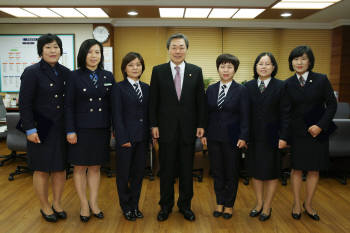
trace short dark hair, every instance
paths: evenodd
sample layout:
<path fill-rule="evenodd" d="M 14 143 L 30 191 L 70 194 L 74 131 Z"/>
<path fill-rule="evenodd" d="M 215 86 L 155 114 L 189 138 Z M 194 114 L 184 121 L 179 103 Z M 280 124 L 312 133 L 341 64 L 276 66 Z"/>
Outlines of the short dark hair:
<path fill-rule="evenodd" d="M 259 76 L 257 72 L 256 67 L 258 63 L 262 57 L 267 56 L 270 58 L 271 62 L 274 67 L 274 69 L 272 73 L 271 72 L 271 77 L 275 77 L 276 73 L 277 75 L 278 70 L 278 66 L 275 58 L 273 54 L 269 52 L 264 52 L 260 54 L 259 54 L 256 59 L 254 63 L 254 68 L 253 66 L 254 72 L 254 77 L 256 80 Z"/>
<path fill-rule="evenodd" d="M 233 64 L 235 72 L 237 72 L 240 62 L 238 58 L 235 56 L 231 54 L 222 54 L 218 56 L 216 60 L 216 66 L 218 71 L 220 65 L 223 64 L 229 63 Z"/>
<path fill-rule="evenodd" d="M 176 33 L 172 35 L 168 38 L 166 46 L 169 51 L 170 44 L 173 39 L 184 39 L 186 46 L 187 50 L 189 46 L 189 42 L 187 38 L 184 34 L 180 33 Z"/>
<path fill-rule="evenodd" d="M 39 37 L 37 41 L 37 50 L 38 54 L 40 57 L 42 56 L 43 48 L 46 44 L 51 43 L 55 41 L 58 45 L 60 49 L 60 54 L 62 55 L 63 53 L 62 42 L 60 38 L 57 35 L 49 33 L 47 34 L 45 34 Z"/>
<path fill-rule="evenodd" d="M 125 71 L 127 64 L 134 60 L 135 58 L 139 59 L 142 66 L 142 72 L 140 76 L 137 78 L 140 78 L 145 69 L 144 59 L 143 58 L 139 53 L 135 52 L 129 52 L 129 53 L 125 55 L 122 61 L 121 65 L 121 69 L 124 79 L 128 78 L 127 77 L 127 73 Z"/>
<path fill-rule="evenodd" d="M 299 46 L 293 49 L 290 54 L 288 59 L 289 63 L 289 68 L 291 71 L 295 71 L 294 70 L 292 63 L 292 62 L 294 58 L 302 56 L 304 54 L 306 54 L 310 62 L 310 64 L 308 68 L 308 71 L 310 71 L 313 69 L 315 60 L 314 55 L 311 48 L 309 46 L 303 45 L 301 46 Z"/>
<path fill-rule="evenodd" d="M 104 67 L 104 62 L 103 47 L 101 43 L 94 39 L 86 39 L 81 45 L 79 49 L 77 60 L 78 66 L 79 68 L 86 69 L 86 58 L 89 51 L 91 47 L 97 44 L 98 46 L 99 44 L 101 55 L 101 60 L 98 66 L 99 69 L 103 69 Z"/>

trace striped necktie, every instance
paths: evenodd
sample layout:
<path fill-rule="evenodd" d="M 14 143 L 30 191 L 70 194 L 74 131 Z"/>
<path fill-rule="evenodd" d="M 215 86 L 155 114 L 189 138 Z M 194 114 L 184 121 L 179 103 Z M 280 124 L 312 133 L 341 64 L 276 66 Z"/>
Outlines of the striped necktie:
<path fill-rule="evenodd" d="M 299 82 L 302 88 L 305 84 L 305 81 L 303 77 L 304 76 L 300 76 L 299 78 Z"/>
<path fill-rule="evenodd" d="M 225 99 L 225 90 L 227 86 L 226 85 L 222 85 L 221 88 L 222 89 L 220 93 L 219 94 L 217 104 L 218 104 L 218 108 L 221 109 Z"/>
<path fill-rule="evenodd" d="M 265 89 L 265 86 L 264 81 L 261 81 L 259 87 L 260 92 L 263 93 Z"/>
<path fill-rule="evenodd" d="M 143 99 L 143 97 L 140 89 L 138 83 L 134 83 L 133 86 L 138 98 L 139 102 L 142 103 Z"/>
<path fill-rule="evenodd" d="M 93 72 L 89 75 L 90 77 L 90 78 L 92 81 L 94 86 L 97 88 L 99 86 L 97 84 L 98 78 L 97 74 L 94 72 Z"/>

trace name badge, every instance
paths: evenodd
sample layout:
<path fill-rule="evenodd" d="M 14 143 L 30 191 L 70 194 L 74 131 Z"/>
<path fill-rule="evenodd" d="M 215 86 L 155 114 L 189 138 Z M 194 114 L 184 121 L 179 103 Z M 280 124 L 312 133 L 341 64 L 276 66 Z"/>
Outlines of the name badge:
<path fill-rule="evenodd" d="M 112 86 L 112 83 L 104 83 L 104 86 Z"/>

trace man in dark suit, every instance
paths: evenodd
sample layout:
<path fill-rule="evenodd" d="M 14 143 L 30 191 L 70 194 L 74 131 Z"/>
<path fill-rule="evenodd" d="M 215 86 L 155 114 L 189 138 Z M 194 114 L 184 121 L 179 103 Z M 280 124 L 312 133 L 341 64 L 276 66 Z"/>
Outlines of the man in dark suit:
<path fill-rule="evenodd" d="M 195 216 L 191 209 L 191 200 L 193 196 L 193 185 L 192 174 L 195 137 L 203 137 L 206 116 L 203 77 L 201 68 L 195 65 L 191 64 L 185 62 L 188 46 L 188 41 L 185 35 L 181 34 L 174 34 L 167 40 L 167 47 L 170 59 L 170 62 L 153 67 L 150 89 L 150 122 L 152 129 L 152 135 L 154 139 L 159 140 L 160 160 L 160 202 L 161 210 L 156 218 L 160 221 L 166 220 L 174 204 L 174 186 L 173 182 L 175 175 L 175 165 L 178 164 L 179 186 L 179 198 L 177 204 L 181 212 L 188 221 L 195 221 Z"/>

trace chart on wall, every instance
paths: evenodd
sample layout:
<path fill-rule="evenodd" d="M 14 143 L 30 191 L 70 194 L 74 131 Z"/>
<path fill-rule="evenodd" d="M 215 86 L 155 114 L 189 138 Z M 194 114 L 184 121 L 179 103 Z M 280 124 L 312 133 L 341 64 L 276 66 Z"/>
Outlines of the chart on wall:
<path fill-rule="evenodd" d="M 25 68 L 40 61 L 37 51 L 37 40 L 41 35 L 0 35 L 0 76 L 1 80 L 0 85 L 1 92 L 18 92 L 20 87 L 20 78 Z M 71 70 L 73 70 L 75 66 L 74 53 L 74 34 L 64 34 L 58 36 L 62 41 L 63 53 L 59 61 L 59 63 L 65 66 Z"/>

